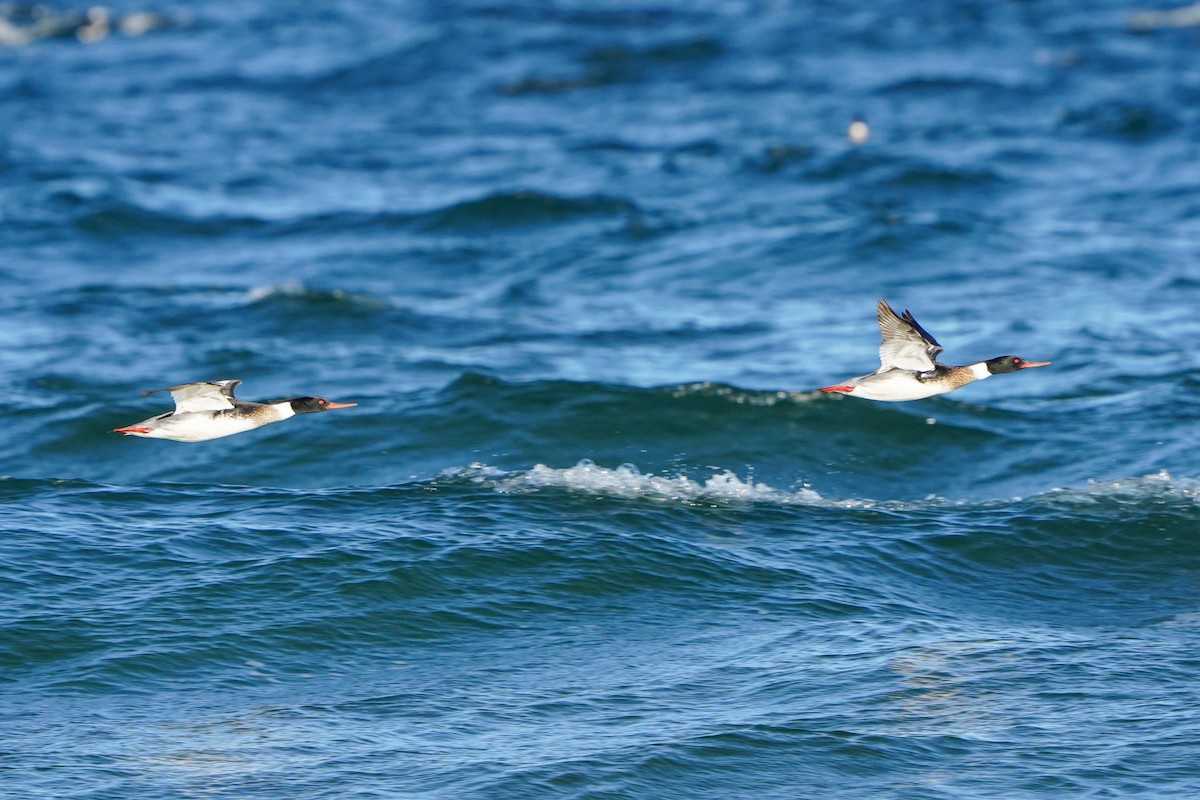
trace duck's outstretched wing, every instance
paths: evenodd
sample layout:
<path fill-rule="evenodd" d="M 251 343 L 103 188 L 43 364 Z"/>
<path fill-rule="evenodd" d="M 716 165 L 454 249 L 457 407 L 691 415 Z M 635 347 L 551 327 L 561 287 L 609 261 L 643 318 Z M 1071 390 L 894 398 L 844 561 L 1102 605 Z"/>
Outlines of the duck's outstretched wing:
<path fill-rule="evenodd" d="M 882 297 L 877 305 L 877 315 L 882 337 L 879 352 L 882 370 L 897 368 L 922 372 L 935 369 L 935 359 L 943 350 L 936 340 L 920 326 L 910 312 L 905 310 L 903 315 L 897 315 Z"/>
<path fill-rule="evenodd" d="M 176 405 L 175 413 L 224 410 L 233 408 L 235 402 L 234 391 L 243 381 L 232 379 L 207 382 L 199 382 L 142 392 L 147 395 L 162 391 L 170 391 Z"/>

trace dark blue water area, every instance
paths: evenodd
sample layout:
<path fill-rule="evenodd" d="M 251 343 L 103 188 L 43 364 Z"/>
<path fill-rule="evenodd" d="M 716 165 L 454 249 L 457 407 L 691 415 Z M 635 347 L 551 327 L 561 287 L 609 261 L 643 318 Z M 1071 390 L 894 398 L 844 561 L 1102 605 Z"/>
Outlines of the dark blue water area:
<path fill-rule="evenodd" d="M 1187 10 L 1116 3 L 641 3 L 615 2 L 249 3 L 0 7 L 0 366 L 6 401 L 0 445 L 0 796 L 27 798 L 712 798 L 1184 798 L 1200 793 L 1195 686 L 1200 640 L 1200 413 L 1199 17 Z M 1009 353 L 1054 364 L 912 403 L 879 403 L 815 391 L 878 366 L 877 298 L 913 312 L 959 365 Z M 212 379 L 240 379 L 239 398 L 265 400 L 313 394 L 358 405 L 199 444 L 144 440 L 111 432 L 172 408 L 169 396 L 141 391 Z"/>

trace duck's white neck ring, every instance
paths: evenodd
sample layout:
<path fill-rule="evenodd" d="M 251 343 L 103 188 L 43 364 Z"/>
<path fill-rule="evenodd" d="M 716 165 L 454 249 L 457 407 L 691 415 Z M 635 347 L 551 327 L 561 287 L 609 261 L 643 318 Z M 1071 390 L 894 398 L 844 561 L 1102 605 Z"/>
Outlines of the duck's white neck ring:
<path fill-rule="evenodd" d="M 295 415 L 295 412 L 291 405 L 291 400 L 286 400 L 275 403 L 271 403 L 271 407 L 276 411 L 279 420 L 287 419 Z"/>

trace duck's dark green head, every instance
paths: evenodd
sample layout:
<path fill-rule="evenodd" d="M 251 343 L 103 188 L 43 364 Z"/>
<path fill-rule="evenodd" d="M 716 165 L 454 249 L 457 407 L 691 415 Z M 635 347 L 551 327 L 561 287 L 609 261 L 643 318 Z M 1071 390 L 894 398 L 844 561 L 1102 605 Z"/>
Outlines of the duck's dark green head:
<path fill-rule="evenodd" d="M 992 374 L 999 374 L 1013 372 L 1029 368 L 1046 366 L 1052 363 L 1048 361 L 1040 362 L 1036 362 L 1028 361 L 1019 357 L 1010 355 L 990 359 L 984 362 L 988 370 Z"/>
<path fill-rule="evenodd" d="M 324 398 L 308 396 L 290 400 L 289 402 L 294 413 L 299 414 L 321 412 L 334 409 L 352 407 L 358 405 L 355 403 L 340 403 L 329 401 Z"/>

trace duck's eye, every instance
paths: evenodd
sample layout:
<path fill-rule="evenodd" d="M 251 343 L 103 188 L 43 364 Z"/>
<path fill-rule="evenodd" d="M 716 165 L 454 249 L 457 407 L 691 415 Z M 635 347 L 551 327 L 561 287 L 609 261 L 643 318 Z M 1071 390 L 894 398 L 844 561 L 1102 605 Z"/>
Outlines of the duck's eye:
<path fill-rule="evenodd" d="M 1021 359 L 1017 357 L 1013 357 L 1012 363 L 1018 365 L 1022 363 L 1023 363 Z"/>
<path fill-rule="evenodd" d="M 317 404 L 324 405 L 328 402 L 327 401 L 323 399 L 319 399 Z"/>

